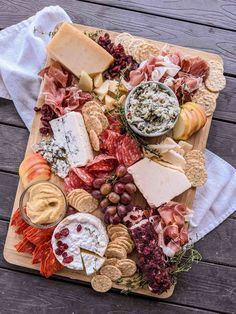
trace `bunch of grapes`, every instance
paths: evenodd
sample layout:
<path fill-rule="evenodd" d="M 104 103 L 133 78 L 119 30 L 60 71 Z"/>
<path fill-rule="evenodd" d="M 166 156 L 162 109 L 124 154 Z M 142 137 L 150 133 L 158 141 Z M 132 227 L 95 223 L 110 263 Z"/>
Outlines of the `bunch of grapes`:
<path fill-rule="evenodd" d="M 134 183 L 132 175 L 128 173 L 126 167 L 120 164 L 116 169 L 114 178 L 110 181 L 102 178 L 98 178 L 94 180 L 93 185 L 93 189 L 92 193 L 93 197 L 100 201 L 100 207 L 104 215 L 104 219 L 105 223 L 110 224 L 116 224 L 120 223 L 127 213 L 131 211 L 133 207 L 131 203 L 132 199 L 132 194 L 134 194 L 137 189 Z"/>

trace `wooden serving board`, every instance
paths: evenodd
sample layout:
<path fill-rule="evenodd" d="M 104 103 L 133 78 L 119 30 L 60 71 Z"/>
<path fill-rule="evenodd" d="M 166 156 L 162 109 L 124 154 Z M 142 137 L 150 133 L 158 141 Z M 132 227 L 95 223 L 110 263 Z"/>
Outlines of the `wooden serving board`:
<path fill-rule="evenodd" d="M 31 263 L 32 255 L 24 253 L 19 253 L 16 251 L 14 246 L 20 241 L 22 237 L 16 234 L 13 227 L 9 226 L 8 232 L 4 248 L 4 257 L 6 261 L 12 264 L 32 269 L 39 270 L 39 266 Z M 200 131 L 193 135 L 188 142 L 192 143 L 195 149 L 204 150 L 206 144 L 211 123 L 212 117 L 208 117 L 206 125 Z M 39 142 L 42 138 L 39 132 L 39 129 L 41 125 L 39 113 L 35 113 L 26 151 L 25 156 L 26 156 L 32 152 L 32 145 Z M 221 57 L 215 54 L 205 52 L 178 46 L 170 45 L 172 51 L 179 50 L 191 56 L 199 56 L 206 60 L 214 60 L 223 63 Z M 83 271 L 74 271 L 64 268 L 57 275 L 62 276 L 82 282 L 87 282 L 88 284 L 91 280 L 91 276 L 87 276 Z M 146 288 L 141 288 L 134 290 L 130 290 L 134 293 L 157 298 L 167 298 L 171 296 L 174 290 L 174 285 L 169 290 L 161 295 L 157 295 L 153 293 Z M 174 200 L 184 203 L 191 209 L 195 194 L 195 189 L 192 187 Z M 19 199 L 24 189 L 20 181 L 17 190 L 12 215 L 19 206 Z M 78 24 L 74 24 L 80 31 L 92 32 L 98 30 L 92 27 Z M 62 187 L 63 181 L 58 177 L 52 175 L 51 181 Z M 39 92 L 39 97 L 36 106 L 41 107 L 43 103 L 43 99 Z M 161 47 L 166 43 L 145 39 L 146 41 L 153 42 Z M 120 290 L 124 289 L 125 287 L 121 285 L 113 284 L 113 288 Z M 113 39 L 118 35 L 118 33 L 110 31 L 107 31 Z M 97 216 L 101 216 L 99 209 L 96 214 Z M 50 60 L 46 63 L 50 65 Z M 44 84 L 42 82 L 41 91 Z M 139 201 L 143 202 L 142 197 Z"/>

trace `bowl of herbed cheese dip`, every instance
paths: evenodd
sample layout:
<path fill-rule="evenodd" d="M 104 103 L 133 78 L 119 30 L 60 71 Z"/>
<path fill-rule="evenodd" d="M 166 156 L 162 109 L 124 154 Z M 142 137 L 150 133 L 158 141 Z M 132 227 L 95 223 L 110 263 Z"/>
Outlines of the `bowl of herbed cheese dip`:
<path fill-rule="evenodd" d="M 139 85 L 132 90 L 131 91 L 128 96 L 125 103 L 125 113 L 127 121 L 132 130 L 141 136 L 150 137 L 154 137 L 162 135 L 166 133 L 174 127 L 180 112 L 179 102 L 173 91 L 167 86 L 161 83 L 152 81 L 148 81 Z"/>

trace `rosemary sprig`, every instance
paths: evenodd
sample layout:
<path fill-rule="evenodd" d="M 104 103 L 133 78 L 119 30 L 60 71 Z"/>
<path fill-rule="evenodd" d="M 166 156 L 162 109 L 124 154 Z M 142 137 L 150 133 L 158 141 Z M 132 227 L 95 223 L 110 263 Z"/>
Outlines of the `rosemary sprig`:
<path fill-rule="evenodd" d="M 121 278 L 116 281 L 117 284 L 123 285 L 126 287 L 120 291 L 122 292 L 120 293 L 124 294 L 128 294 L 133 289 L 143 288 L 147 283 L 145 279 L 143 277 L 142 273 L 138 272 L 136 272 L 133 276 L 126 278 Z"/>
<path fill-rule="evenodd" d="M 103 30 L 98 30 L 90 32 L 84 31 L 84 34 L 90 38 L 91 39 L 95 41 L 97 41 L 99 36 L 101 35 L 102 31 Z"/>
<path fill-rule="evenodd" d="M 194 245 L 191 245 L 187 246 L 178 254 L 173 257 L 169 258 L 168 259 L 169 263 L 173 266 L 173 268 L 172 274 L 175 278 L 179 273 L 184 272 L 188 272 L 192 267 L 193 263 L 198 263 L 202 258 L 201 254 L 192 246 Z"/>

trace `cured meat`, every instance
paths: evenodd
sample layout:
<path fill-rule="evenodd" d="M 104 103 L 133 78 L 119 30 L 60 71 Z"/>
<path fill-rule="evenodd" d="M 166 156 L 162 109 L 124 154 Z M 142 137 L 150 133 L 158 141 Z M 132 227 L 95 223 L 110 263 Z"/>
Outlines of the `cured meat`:
<path fill-rule="evenodd" d="M 65 107 L 65 113 L 72 111 L 78 111 L 82 105 L 86 102 L 93 99 L 90 93 L 86 92 L 84 92 L 77 87 L 75 86 L 70 86 L 72 87 L 67 87 L 65 91 L 65 94 L 63 106 Z"/>
<path fill-rule="evenodd" d="M 134 242 L 138 253 L 138 264 L 143 274 L 145 279 L 148 282 L 149 288 L 152 292 L 160 294 L 166 291 L 170 288 L 173 283 L 173 280 L 171 274 L 172 269 L 168 263 L 162 250 L 159 246 L 157 237 L 148 219 L 145 219 L 128 229 Z"/>
<path fill-rule="evenodd" d="M 19 252 L 27 253 L 32 254 L 33 254 L 33 253 L 35 249 L 35 245 L 27 240 L 28 239 L 24 238 L 16 245 L 15 246 L 16 250 Z"/>
<path fill-rule="evenodd" d="M 21 216 L 20 211 L 18 208 L 14 213 L 12 218 L 11 225 L 15 227 L 16 227 L 15 232 L 18 234 L 23 234 L 24 230 L 29 226 L 23 219 Z"/>
<path fill-rule="evenodd" d="M 184 72 L 191 74 L 193 76 L 197 77 L 201 77 L 205 79 L 208 75 L 209 71 L 209 66 L 207 62 L 199 57 L 193 57 L 184 56 L 181 60 L 181 71 Z"/>
<path fill-rule="evenodd" d="M 189 213 L 189 211 L 185 205 L 180 203 L 174 202 L 168 202 L 157 209 L 159 215 L 150 216 L 149 221 L 152 225 L 158 237 L 158 245 L 162 248 L 165 255 L 172 257 L 181 250 L 183 245 L 184 245 L 188 242 L 188 238 L 187 227 L 185 224 L 186 219 Z"/>
<path fill-rule="evenodd" d="M 93 182 L 94 178 L 85 168 L 72 168 L 70 171 L 68 176 L 64 179 L 65 187 L 66 191 L 69 192 L 75 189 L 81 188 L 88 189 L 91 187 Z"/>
<path fill-rule="evenodd" d="M 54 63 L 47 67 L 41 70 L 38 74 L 39 76 L 44 77 L 45 77 L 46 74 L 49 78 L 51 78 L 62 87 L 66 87 L 69 75 L 68 71 L 62 68 L 61 64 L 57 62 L 54 62 Z"/>
<path fill-rule="evenodd" d="M 134 139 L 129 136 L 128 134 L 124 135 L 112 130 L 107 129 L 102 133 L 101 137 L 102 145 L 101 143 L 101 148 L 110 155 L 115 156 L 117 160 L 118 160 L 120 164 L 124 164 L 125 166 L 129 166 L 136 162 L 137 161 L 142 157 L 142 153 L 140 148 L 137 144 Z"/>
<path fill-rule="evenodd" d="M 52 238 L 51 237 L 54 229 L 54 227 L 47 229 L 39 229 L 29 226 L 28 228 L 24 230 L 23 234 L 26 239 L 35 245 L 38 246 L 42 244 L 46 241 L 47 241 Z"/>
<path fill-rule="evenodd" d="M 56 258 L 53 252 L 51 241 L 49 241 L 39 248 L 40 249 L 42 253 L 40 256 L 40 272 L 43 276 L 47 278 L 49 277 L 63 268 L 63 265 L 60 264 Z"/>
<path fill-rule="evenodd" d="M 117 160 L 115 157 L 104 154 L 99 154 L 101 155 L 96 156 L 93 161 L 87 164 L 86 169 L 87 170 L 92 173 L 95 172 L 109 172 L 113 170 L 117 164 Z"/>

